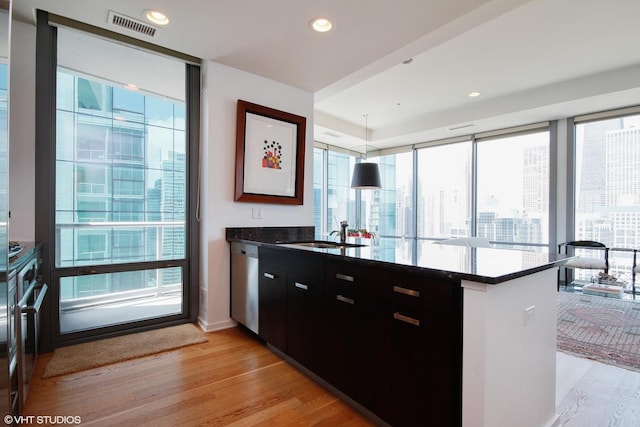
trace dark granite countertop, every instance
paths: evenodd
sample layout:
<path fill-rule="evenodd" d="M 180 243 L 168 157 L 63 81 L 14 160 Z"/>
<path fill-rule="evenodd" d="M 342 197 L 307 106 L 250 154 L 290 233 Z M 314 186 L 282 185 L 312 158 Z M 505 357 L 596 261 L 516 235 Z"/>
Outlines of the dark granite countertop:
<path fill-rule="evenodd" d="M 424 273 L 457 280 L 467 280 L 489 284 L 496 284 L 541 271 L 556 267 L 566 262 L 567 256 L 553 253 L 493 248 L 472 248 L 464 246 L 441 245 L 429 241 L 410 239 L 383 238 L 375 239 L 347 239 L 347 243 L 359 243 L 367 246 L 352 248 L 316 248 L 299 246 L 294 243 L 279 243 L 310 239 L 308 235 L 296 236 L 292 238 L 276 238 L 272 235 L 263 236 L 258 233 L 228 233 L 227 240 L 250 242 L 283 250 L 308 251 L 344 261 L 385 267 L 391 270 Z"/>

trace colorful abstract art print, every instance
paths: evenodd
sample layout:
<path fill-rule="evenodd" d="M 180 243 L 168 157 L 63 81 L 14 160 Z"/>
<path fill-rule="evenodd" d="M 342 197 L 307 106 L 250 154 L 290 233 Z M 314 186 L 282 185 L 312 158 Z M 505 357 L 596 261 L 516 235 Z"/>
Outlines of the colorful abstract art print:
<path fill-rule="evenodd" d="M 282 145 L 274 141 L 269 142 L 268 140 L 264 140 L 263 150 L 264 154 L 262 161 L 262 168 L 281 169 L 282 156 Z"/>
<path fill-rule="evenodd" d="M 304 184 L 304 162 L 306 118 L 244 101 L 239 100 L 238 105 L 236 149 L 236 201 L 288 204 L 302 204 Z"/>

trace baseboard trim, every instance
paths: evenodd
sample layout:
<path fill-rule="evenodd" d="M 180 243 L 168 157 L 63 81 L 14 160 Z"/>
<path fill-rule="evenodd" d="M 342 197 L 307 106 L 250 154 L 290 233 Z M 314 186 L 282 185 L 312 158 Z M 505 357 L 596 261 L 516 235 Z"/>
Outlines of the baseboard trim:
<path fill-rule="evenodd" d="M 229 320 L 212 323 L 208 323 L 202 318 L 198 316 L 198 325 L 206 332 L 213 332 L 226 329 L 232 328 L 237 326 L 237 322 L 230 319 Z"/>

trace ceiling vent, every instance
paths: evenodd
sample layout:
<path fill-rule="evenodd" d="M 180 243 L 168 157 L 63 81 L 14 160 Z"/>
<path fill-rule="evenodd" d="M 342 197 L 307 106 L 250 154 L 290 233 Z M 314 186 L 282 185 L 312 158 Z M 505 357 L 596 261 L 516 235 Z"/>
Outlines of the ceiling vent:
<path fill-rule="evenodd" d="M 334 138 L 341 138 L 342 136 L 342 135 L 332 132 L 328 131 L 324 131 L 323 134 Z"/>
<path fill-rule="evenodd" d="M 146 23 L 129 17 L 113 11 L 109 11 L 108 20 L 108 25 L 123 28 L 136 33 L 145 35 L 149 37 L 155 37 L 156 32 L 158 28 L 157 28 Z"/>
<path fill-rule="evenodd" d="M 458 126 L 447 128 L 448 131 L 450 131 L 462 129 L 474 126 L 473 124 L 463 124 Z"/>

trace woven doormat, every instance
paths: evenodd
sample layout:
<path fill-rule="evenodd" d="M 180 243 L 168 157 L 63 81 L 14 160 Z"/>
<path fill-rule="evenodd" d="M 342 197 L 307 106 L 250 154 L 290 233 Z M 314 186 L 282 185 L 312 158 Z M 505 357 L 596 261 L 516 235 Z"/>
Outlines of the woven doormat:
<path fill-rule="evenodd" d="M 192 324 L 186 324 L 111 338 L 55 349 L 54 354 L 46 368 L 42 378 L 57 376 L 81 371 L 170 350 L 207 341 L 204 332 Z"/>
<path fill-rule="evenodd" d="M 559 351 L 631 370 L 640 371 L 640 303 L 626 300 L 608 298 L 561 291 L 558 295 L 558 322 L 557 345 Z"/>

